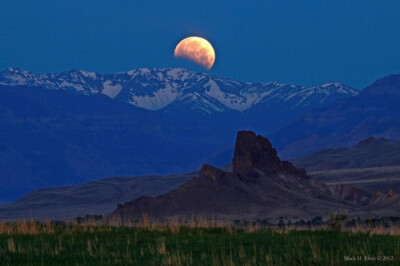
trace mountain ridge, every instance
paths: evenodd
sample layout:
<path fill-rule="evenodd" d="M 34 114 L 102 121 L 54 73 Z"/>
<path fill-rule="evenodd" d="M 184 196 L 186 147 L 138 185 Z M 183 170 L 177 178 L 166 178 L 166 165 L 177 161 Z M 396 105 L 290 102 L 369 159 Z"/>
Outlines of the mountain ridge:
<path fill-rule="evenodd" d="M 395 166 L 400 165 L 400 140 L 389 140 L 385 138 L 379 138 L 369 137 L 350 147 L 344 147 L 325 149 L 316 152 L 299 158 L 293 159 L 291 162 L 300 167 L 303 167 L 310 171 L 347 169 L 372 167 Z"/>
<path fill-rule="evenodd" d="M 400 139 L 400 110 L 397 105 L 400 100 L 400 74 L 384 77 L 361 91 L 359 95 L 355 97 L 339 100 L 321 107 L 310 110 L 301 115 L 294 121 L 279 130 L 269 137 L 274 141 L 284 158 L 293 158 L 305 155 L 324 148 L 345 147 L 354 145 L 361 140 L 373 136 L 376 138 Z"/>
<path fill-rule="evenodd" d="M 37 74 L 15 68 L 10 68 L 0 72 L 0 85 L 15 85 L 38 86 L 48 89 L 59 89 L 84 95 L 103 94 L 113 99 L 134 105 L 145 109 L 154 111 L 173 108 L 175 106 L 189 105 L 193 108 L 209 114 L 217 112 L 236 111 L 242 112 L 260 104 L 272 104 L 278 101 L 287 102 L 293 106 L 323 104 L 339 99 L 358 95 L 359 91 L 337 82 L 326 83 L 309 87 L 273 82 L 260 83 L 242 82 L 227 78 L 213 76 L 206 73 L 196 72 L 180 68 L 172 68 L 156 69 L 142 68 L 114 74 L 103 74 L 79 70 L 73 70 L 65 72 L 49 74 Z"/>

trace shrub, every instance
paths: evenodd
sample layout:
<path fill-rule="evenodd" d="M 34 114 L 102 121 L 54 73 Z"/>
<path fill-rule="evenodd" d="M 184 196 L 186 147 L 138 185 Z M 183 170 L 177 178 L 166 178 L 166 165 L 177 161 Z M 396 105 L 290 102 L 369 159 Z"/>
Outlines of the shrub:
<path fill-rule="evenodd" d="M 331 212 L 330 214 L 329 212 L 329 217 L 327 221 L 328 228 L 331 230 L 335 230 L 337 231 L 342 229 L 344 224 L 344 223 L 348 217 L 348 214 L 344 212 L 340 213 L 335 213 Z"/>
<path fill-rule="evenodd" d="M 321 216 L 317 216 L 315 217 L 311 220 L 311 224 L 314 226 L 320 226 L 324 223 L 322 218 Z"/>

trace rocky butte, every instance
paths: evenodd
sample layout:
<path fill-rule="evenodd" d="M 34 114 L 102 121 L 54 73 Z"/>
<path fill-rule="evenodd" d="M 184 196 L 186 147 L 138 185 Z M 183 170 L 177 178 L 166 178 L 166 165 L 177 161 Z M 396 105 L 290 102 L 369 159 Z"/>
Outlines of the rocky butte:
<path fill-rule="evenodd" d="M 325 216 L 331 211 L 347 211 L 352 215 L 360 215 L 373 214 L 370 204 L 373 194 L 345 185 L 328 186 L 311 178 L 304 169 L 295 167 L 289 162 L 281 160 L 269 140 L 250 131 L 239 131 L 237 135 L 234 156 L 232 162 L 233 172 L 227 172 L 207 164 L 203 165 L 198 177 L 193 178 L 176 189 L 166 194 L 154 197 L 142 197 L 119 206 L 109 217 L 125 220 L 140 219 L 144 213 L 156 219 L 164 219 L 170 217 L 176 217 L 189 218 L 194 216 L 206 218 L 221 219 L 276 219 L 280 217 L 291 219 L 310 218 L 318 215 Z M 377 196 L 373 198 L 375 205 Z"/>

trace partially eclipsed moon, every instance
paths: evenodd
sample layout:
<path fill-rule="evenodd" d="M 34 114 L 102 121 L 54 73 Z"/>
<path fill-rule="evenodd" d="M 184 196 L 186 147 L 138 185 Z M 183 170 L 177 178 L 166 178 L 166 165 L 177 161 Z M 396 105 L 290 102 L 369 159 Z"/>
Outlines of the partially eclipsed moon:
<path fill-rule="evenodd" d="M 202 66 L 208 70 L 212 67 L 215 61 L 215 52 L 212 46 L 206 39 L 199 37 L 188 37 L 179 42 L 175 49 L 174 54 L 175 57 L 182 57 L 190 60 Z"/>

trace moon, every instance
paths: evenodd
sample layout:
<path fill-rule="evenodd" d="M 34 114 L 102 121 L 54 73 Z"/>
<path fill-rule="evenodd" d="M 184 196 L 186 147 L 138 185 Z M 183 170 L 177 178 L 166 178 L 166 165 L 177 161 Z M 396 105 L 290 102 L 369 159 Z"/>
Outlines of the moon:
<path fill-rule="evenodd" d="M 192 36 L 193 37 L 188 37 L 179 42 L 175 49 L 174 54 L 175 57 L 180 57 L 188 59 L 202 66 L 208 70 L 211 69 L 215 61 L 215 53 L 214 49 L 210 43 L 205 39 L 200 37 Z"/>

